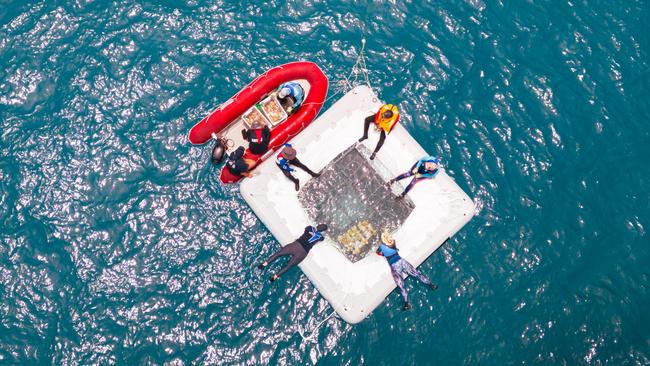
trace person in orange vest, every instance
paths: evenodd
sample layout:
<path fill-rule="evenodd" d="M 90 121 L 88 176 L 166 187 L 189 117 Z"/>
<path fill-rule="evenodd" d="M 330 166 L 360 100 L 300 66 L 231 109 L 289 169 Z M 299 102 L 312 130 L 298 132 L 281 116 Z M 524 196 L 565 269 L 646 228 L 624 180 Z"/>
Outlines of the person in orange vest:
<path fill-rule="evenodd" d="M 375 126 L 380 132 L 379 140 L 373 152 L 370 157 L 370 160 L 373 160 L 385 141 L 386 135 L 390 133 L 399 120 L 399 112 L 396 106 L 391 104 L 385 104 L 374 114 L 365 118 L 364 123 L 364 132 L 362 137 L 357 141 L 361 142 L 368 138 L 368 131 L 370 125 L 373 121 Z"/>

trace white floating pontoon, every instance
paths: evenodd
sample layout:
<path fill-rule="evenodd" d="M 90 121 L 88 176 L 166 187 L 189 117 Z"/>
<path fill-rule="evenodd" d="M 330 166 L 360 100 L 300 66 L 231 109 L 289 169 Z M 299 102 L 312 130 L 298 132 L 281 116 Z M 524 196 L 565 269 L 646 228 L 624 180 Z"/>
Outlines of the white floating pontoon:
<path fill-rule="evenodd" d="M 450 237 L 463 227 L 474 214 L 474 203 L 443 170 L 433 178 L 417 183 L 404 200 L 394 200 L 394 193 L 399 193 L 410 180 L 406 179 L 392 186 L 393 193 L 384 182 L 410 169 L 415 162 L 428 154 L 400 124 L 396 126 L 373 161 L 367 159 L 377 142 L 379 134 L 370 130 L 369 138 L 362 143 L 356 141 L 362 135 L 364 118 L 376 112 L 382 104 L 367 86 L 359 86 L 349 92 L 290 142 L 297 150 L 300 161 L 315 171 L 322 171 L 320 178 L 312 178 L 298 168 L 293 174 L 300 180 L 301 188 L 297 193 L 293 185 L 275 164 L 275 159 L 268 159 L 255 169 L 256 175 L 243 181 L 240 186 L 241 194 L 259 218 L 283 246 L 290 243 L 303 233 L 305 226 L 326 223 L 330 229 L 325 233 L 326 239 L 314 247 L 308 256 L 299 266 L 322 295 L 345 321 L 354 324 L 366 318 L 386 297 L 396 287 L 386 260 L 375 254 L 381 231 L 386 227 L 392 231 L 402 257 L 417 267 Z"/>

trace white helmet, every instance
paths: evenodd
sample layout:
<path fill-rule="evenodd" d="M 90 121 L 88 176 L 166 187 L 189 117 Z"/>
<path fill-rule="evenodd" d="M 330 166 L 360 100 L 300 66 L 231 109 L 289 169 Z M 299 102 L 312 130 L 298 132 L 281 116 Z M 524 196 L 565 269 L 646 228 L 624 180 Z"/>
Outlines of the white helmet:
<path fill-rule="evenodd" d="M 290 94 L 290 89 L 286 87 L 284 87 L 279 91 L 278 96 L 279 98 L 283 98 Z"/>

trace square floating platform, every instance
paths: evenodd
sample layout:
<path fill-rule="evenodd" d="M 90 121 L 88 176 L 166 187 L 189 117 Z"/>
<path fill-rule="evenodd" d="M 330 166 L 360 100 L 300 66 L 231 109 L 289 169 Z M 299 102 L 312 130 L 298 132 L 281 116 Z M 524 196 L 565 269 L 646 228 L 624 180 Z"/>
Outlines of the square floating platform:
<path fill-rule="evenodd" d="M 360 86 L 350 91 L 291 141 L 298 152 L 299 159 L 314 171 L 323 171 L 320 178 L 312 178 L 298 168 L 293 174 L 301 181 L 301 190 L 296 192 L 293 185 L 276 166 L 274 158 L 269 158 L 255 169 L 256 175 L 243 181 L 240 185 L 241 194 L 255 213 L 282 245 L 290 243 L 302 234 L 305 226 L 324 222 L 330 226 L 325 240 L 314 247 L 308 256 L 299 266 L 325 299 L 329 301 L 341 318 L 352 324 L 360 322 L 372 312 L 396 286 L 391 276 L 389 267 L 385 259 L 373 253 L 379 242 L 378 236 L 384 227 L 391 229 L 402 256 L 417 267 L 450 237 L 463 227 L 474 215 L 475 209 L 472 201 L 443 169 L 432 179 L 418 183 L 402 202 L 394 200 L 395 193 L 401 193 L 409 178 L 393 185 L 392 191 L 383 183 L 407 170 L 420 158 L 429 154 L 415 141 L 400 123 L 396 126 L 373 161 L 367 159 L 377 142 L 379 134 L 370 130 L 370 137 L 362 143 L 356 143 L 363 130 L 363 121 L 365 117 L 376 112 L 382 104 L 368 87 Z"/>

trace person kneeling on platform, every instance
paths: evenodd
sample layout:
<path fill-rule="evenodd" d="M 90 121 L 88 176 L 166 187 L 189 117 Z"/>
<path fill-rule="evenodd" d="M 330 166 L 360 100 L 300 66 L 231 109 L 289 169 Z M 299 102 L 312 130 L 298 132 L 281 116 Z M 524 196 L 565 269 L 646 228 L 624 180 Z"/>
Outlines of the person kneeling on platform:
<path fill-rule="evenodd" d="M 295 82 L 286 82 L 279 87 L 277 96 L 280 103 L 287 113 L 292 113 L 296 111 L 301 105 L 304 99 L 304 91 L 302 87 L 299 83 Z"/>
<path fill-rule="evenodd" d="M 324 240 L 323 232 L 324 232 L 329 228 L 324 224 L 320 224 L 315 227 L 311 226 L 306 227 L 303 234 L 295 241 L 283 247 L 258 266 L 259 269 L 263 269 L 282 256 L 290 256 L 288 264 L 282 268 L 270 278 L 271 283 L 276 280 L 290 268 L 299 264 L 307 257 L 308 253 L 314 245 L 320 241 Z"/>
<path fill-rule="evenodd" d="M 293 182 L 295 186 L 295 190 L 298 191 L 300 187 L 299 184 L 299 180 L 290 173 L 296 170 L 292 168 L 291 169 L 291 165 L 296 166 L 300 168 L 315 178 L 320 176 L 320 173 L 315 173 L 306 166 L 301 162 L 300 162 L 296 156 L 296 150 L 289 144 L 285 144 L 281 152 L 277 155 L 276 162 L 277 166 L 281 169 L 284 175 Z"/>
<path fill-rule="evenodd" d="M 243 129 L 242 132 L 242 136 L 245 140 L 249 142 L 249 148 L 251 152 L 256 155 L 263 155 L 268 149 L 269 144 L 271 135 L 271 129 L 266 125 L 262 126 L 259 122 L 255 121 L 249 130 Z"/>
<path fill-rule="evenodd" d="M 438 158 L 431 156 L 427 156 L 417 161 L 408 172 L 402 174 L 390 180 L 388 183 L 390 185 L 397 181 L 413 176 L 414 176 L 401 195 L 396 198 L 400 199 L 403 198 L 412 188 L 419 181 L 432 178 L 438 174 L 440 161 Z"/>
<path fill-rule="evenodd" d="M 434 284 L 412 265 L 407 261 L 399 256 L 395 241 L 387 231 L 384 231 L 381 236 L 382 242 L 376 252 L 377 254 L 385 257 L 389 264 L 393 279 L 400 289 L 404 302 L 403 310 L 408 310 L 412 308 L 408 300 L 408 293 L 404 286 L 402 275 L 404 273 L 415 277 L 433 290 L 437 290 L 437 285 Z"/>
<path fill-rule="evenodd" d="M 248 172 L 256 163 L 255 160 L 244 158 L 245 147 L 241 146 L 234 151 L 230 154 L 226 163 L 226 167 L 230 173 L 236 176 L 243 176 L 248 177 L 252 174 Z"/>
<path fill-rule="evenodd" d="M 370 124 L 374 122 L 375 128 L 380 130 L 380 135 L 379 140 L 373 152 L 370 157 L 370 160 L 373 160 L 379 150 L 383 145 L 387 134 L 389 134 L 397 123 L 399 119 L 399 112 L 396 106 L 391 104 L 385 104 L 375 113 L 365 118 L 364 123 L 364 132 L 362 137 L 357 141 L 361 142 L 368 138 L 368 132 Z"/>

